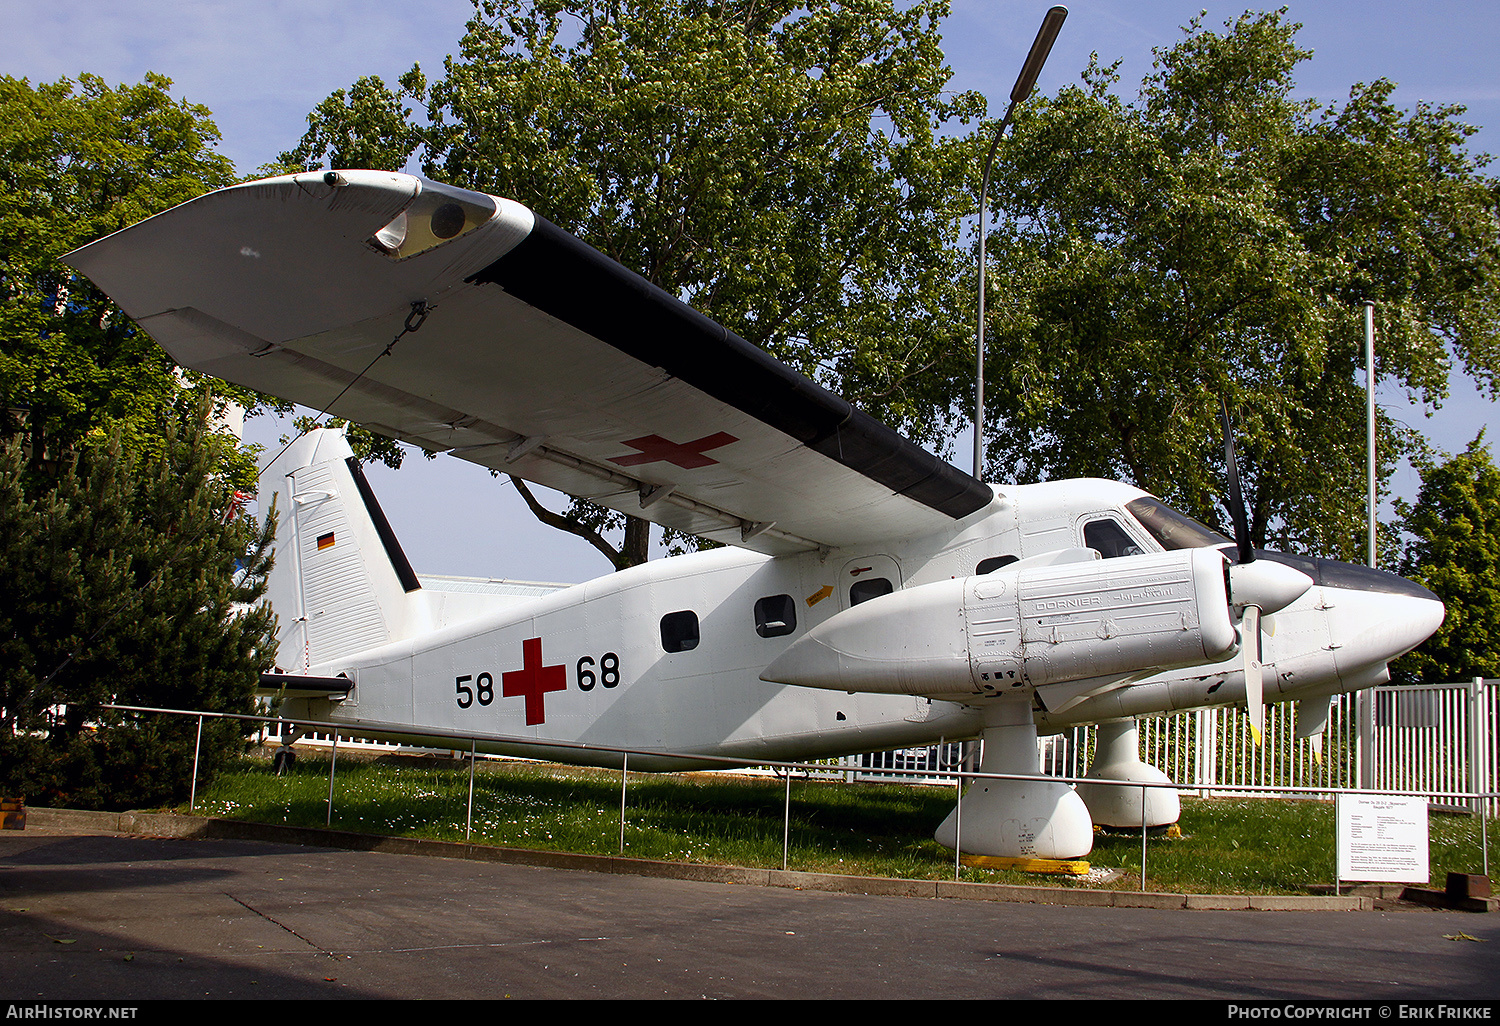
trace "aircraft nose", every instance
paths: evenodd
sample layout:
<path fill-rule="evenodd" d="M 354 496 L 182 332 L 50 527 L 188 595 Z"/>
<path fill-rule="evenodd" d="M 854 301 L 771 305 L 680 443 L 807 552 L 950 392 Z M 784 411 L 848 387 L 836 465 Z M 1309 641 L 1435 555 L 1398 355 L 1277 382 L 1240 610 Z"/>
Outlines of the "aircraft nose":
<path fill-rule="evenodd" d="M 1378 667 L 1408 652 L 1427 639 L 1442 623 L 1445 613 L 1442 603 L 1431 599 L 1386 593 L 1325 591 L 1325 600 L 1329 602 L 1330 632 L 1335 645 L 1334 656 L 1341 677 L 1345 678 L 1371 667 Z"/>
<path fill-rule="evenodd" d="M 1321 559 L 1319 569 L 1330 617 L 1330 628 L 1341 676 L 1365 667 L 1382 665 L 1412 650 L 1435 632 L 1445 617 L 1444 605 L 1435 594 L 1421 585 L 1389 573 L 1357 565 Z"/>
<path fill-rule="evenodd" d="M 1433 635 L 1441 625 L 1445 617 L 1445 608 L 1441 600 L 1409 599 L 1407 601 L 1412 608 L 1407 612 L 1407 633 L 1400 639 L 1402 643 L 1402 654 L 1414 648 Z"/>
<path fill-rule="evenodd" d="M 1346 680 L 1361 677 L 1420 645 L 1439 628 L 1446 612 L 1438 595 L 1417 583 L 1388 572 L 1361 565 L 1268 551 L 1257 554 L 1262 558 L 1291 566 L 1311 576 L 1321 589 L 1319 607 L 1326 610 L 1329 642 L 1339 676 Z"/>

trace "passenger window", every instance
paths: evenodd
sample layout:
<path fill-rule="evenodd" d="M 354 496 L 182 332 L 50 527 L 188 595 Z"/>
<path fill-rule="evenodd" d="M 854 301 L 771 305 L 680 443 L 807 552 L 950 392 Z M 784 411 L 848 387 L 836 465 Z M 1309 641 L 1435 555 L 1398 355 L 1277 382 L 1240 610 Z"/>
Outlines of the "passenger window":
<path fill-rule="evenodd" d="M 698 646 L 700 638 L 699 620 L 695 612 L 688 610 L 669 613 L 662 617 L 660 626 L 661 640 L 664 651 L 672 653 L 692 650 Z"/>
<path fill-rule="evenodd" d="M 985 575 L 1018 561 L 1018 557 L 1013 555 L 1002 555 L 983 559 L 976 567 L 976 575 Z"/>
<path fill-rule="evenodd" d="M 894 590 L 892 584 L 887 578 L 872 578 L 857 582 L 850 587 L 849 594 L 849 600 L 851 607 L 874 598 L 889 594 Z"/>
<path fill-rule="evenodd" d="M 1083 531 L 1085 546 L 1097 550 L 1104 559 L 1143 554 L 1135 540 L 1130 538 L 1116 521 L 1109 519 L 1101 519 L 1087 523 Z"/>
<path fill-rule="evenodd" d="M 764 638 L 783 636 L 793 633 L 796 628 L 796 606 L 790 595 L 783 594 L 763 598 L 757 601 L 754 608 L 756 631 L 758 635 Z"/>

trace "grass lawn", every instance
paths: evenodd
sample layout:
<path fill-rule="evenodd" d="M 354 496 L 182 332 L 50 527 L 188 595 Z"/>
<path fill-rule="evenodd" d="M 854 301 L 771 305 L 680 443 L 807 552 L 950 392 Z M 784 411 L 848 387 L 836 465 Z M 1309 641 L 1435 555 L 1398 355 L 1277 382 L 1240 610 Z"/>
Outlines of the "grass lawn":
<path fill-rule="evenodd" d="M 1184 799 L 1179 837 L 1151 836 L 1147 845 L 1147 889 L 1176 892 L 1298 894 L 1331 882 L 1334 870 L 1334 815 L 1332 802 L 1266 799 Z M 930 836 L 955 801 L 952 788 L 794 779 L 791 786 L 788 869 L 918 879 L 952 879 L 954 855 Z M 625 799 L 624 855 L 640 858 L 764 868 L 782 867 L 785 780 L 751 776 L 698 773 L 673 775 L 630 774 Z M 503 846 L 609 855 L 620 852 L 621 783 L 618 771 L 486 759 L 478 764 L 474 784 L 472 840 Z M 468 762 L 398 756 L 369 760 L 340 753 L 334 785 L 332 828 L 379 834 L 463 841 L 469 797 Z M 328 761 L 317 752 L 303 752 L 295 768 L 278 778 L 264 758 L 249 758 L 200 791 L 195 812 L 207 816 L 323 828 L 328 815 Z M 1479 823 L 1470 815 L 1430 814 L 1431 879 L 1440 887 L 1448 871 L 1480 872 Z M 1125 871 L 1110 887 L 1140 889 L 1141 839 L 1138 833 L 1097 833 L 1089 863 Z M 962 880 L 1069 885 L 1065 878 L 963 867 Z M 1490 862 L 1500 856 L 1500 824 L 1490 821 Z"/>

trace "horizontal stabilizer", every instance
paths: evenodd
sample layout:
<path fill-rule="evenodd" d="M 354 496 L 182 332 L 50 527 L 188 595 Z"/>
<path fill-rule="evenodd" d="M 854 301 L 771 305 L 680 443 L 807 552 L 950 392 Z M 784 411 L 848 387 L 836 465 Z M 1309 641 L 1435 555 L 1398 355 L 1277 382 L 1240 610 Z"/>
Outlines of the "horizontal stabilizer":
<path fill-rule="evenodd" d="M 260 682 L 256 690 L 257 695 L 291 698 L 341 698 L 347 696 L 355 683 L 346 676 L 323 676 L 267 672 L 260 675 Z"/>

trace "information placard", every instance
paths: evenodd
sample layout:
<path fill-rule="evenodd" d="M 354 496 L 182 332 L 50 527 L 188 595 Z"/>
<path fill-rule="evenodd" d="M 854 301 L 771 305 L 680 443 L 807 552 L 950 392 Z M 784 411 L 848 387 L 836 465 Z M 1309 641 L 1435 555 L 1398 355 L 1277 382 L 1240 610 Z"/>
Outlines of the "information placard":
<path fill-rule="evenodd" d="M 1341 794 L 1337 798 L 1338 840 L 1338 876 L 1343 880 L 1382 882 L 1422 883 L 1430 879 L 1427 800 L 1417 797 Z"/>

